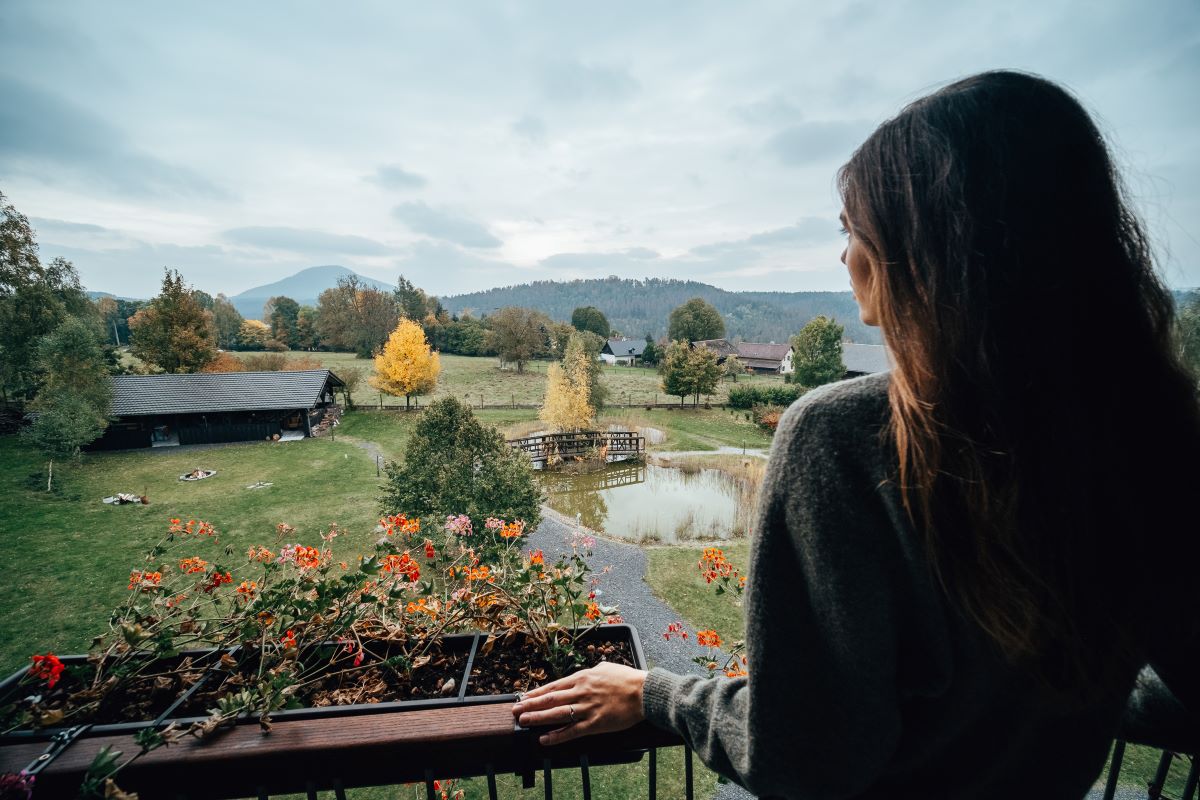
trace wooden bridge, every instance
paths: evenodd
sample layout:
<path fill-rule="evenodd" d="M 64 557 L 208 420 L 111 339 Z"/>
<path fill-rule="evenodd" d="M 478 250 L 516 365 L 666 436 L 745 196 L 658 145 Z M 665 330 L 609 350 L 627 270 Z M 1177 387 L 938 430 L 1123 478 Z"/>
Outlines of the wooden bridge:
<path fill-rule="evenodd" d="M 584 431 L 578 432 L 540 434 L 508 441 L 511 446 L 528 454 L 533 462 L 543 464 L 547 461 L 602 454 L 607 461 L 640 456 L 645 453 L 645 437 L 633 431 Z"/>

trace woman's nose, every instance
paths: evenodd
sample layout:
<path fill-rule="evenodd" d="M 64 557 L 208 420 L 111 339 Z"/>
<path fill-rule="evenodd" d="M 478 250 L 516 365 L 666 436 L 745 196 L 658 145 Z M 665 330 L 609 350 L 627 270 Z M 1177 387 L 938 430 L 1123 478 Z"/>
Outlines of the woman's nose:
<path fill-rule="evenodd" d="M 846 263 L 848 248 L 845 248 L 842 253 L 840 259 L 843 264 L 847 264 Z"/>

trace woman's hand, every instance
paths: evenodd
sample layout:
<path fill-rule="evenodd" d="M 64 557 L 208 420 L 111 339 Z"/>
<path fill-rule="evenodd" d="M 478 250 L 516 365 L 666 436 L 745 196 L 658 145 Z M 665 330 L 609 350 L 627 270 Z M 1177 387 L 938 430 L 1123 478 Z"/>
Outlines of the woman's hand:
<path fill-rule="evenodd" d="M 646 672 L 617 664 L 603 662 L 595 667 L 575 673 L 532 690 L 513 706 L 513 713 L 522 727 L 554 725 L 560 726 L 539 737 L 539 744 L 554 745 L 582 736 L 624 730 L 643 720 L 642 695 Z"/>

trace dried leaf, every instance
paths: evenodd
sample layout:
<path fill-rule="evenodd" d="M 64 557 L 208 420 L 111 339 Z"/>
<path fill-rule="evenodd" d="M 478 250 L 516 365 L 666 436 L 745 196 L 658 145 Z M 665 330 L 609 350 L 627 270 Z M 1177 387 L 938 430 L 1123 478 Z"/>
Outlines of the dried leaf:
<path fill-rule="evenodd" d="M 417 658 L 413 661 L 412 669 L 415 670 L 428 664 L 431 660 L 431 656 L 426 655 Z"/>
<path fill-rule="evenodd" d="M 237 660 L 228 653 L 221 654 L 220 660 L 221 664 L 226 667 L 232 669 L 237 667 Z"/>
<path fill-rule="evenodd" d="M 480 649 L 480 655 L 488 655 L 495 645 L 497 638 L 495 634 L 489 634 L 488 638 Z"/>
<path fill-rule="evenodd" d="M 452 677 L 443 684 L 440 689 L 440 694 L 443 696 L 449 696 L 454 694 L 456 689 L 456 680 Z"/>
<path fill-rule="evenodd" d="M 138 795 L 136 792 L 128 793 L 120 789 L 113 779 L 107 778 L 104 783 L 104 798 L 107 800 L 138 800 Z"/>

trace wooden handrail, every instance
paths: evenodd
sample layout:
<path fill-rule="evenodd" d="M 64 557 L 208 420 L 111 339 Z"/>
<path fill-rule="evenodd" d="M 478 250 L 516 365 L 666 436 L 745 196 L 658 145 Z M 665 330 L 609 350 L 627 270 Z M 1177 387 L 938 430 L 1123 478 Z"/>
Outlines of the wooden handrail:
<path fill-rule="evenodd" d="M 203 741 L 191 738 L 145 755 L 121 772 L 118 783 L 127 791 L 138 791 L 143 798 L 187 796 L 190 800 L 301 792 L 310 786 L 319 789 L 390 785 L 423 780 L 428 770 L 438 779 L 486 775 L 489 767 L 496 773 L 530 774 L 542 768 L 545 758 L 563 766 L 578 766 L 581 753 L 594 765 L 634 760 L 647 748 L 683 745 L 677 736 L 644 723 L 622 732 L 582 738 L 550 749 L 539 746 L 533 732 L 514 728 L 510 703 L 276 722 L 269 734 L 263 734 L 257 724 L 243 723 Z M 138 751 L 131 735 L 82 737 L 37 776 L 37 798 L 72 797 L 97 751 L 106 744 L 128 756 Z M 45 742 L 0 745 L 0 773 L 23 769 L 45 749 Z"/>

